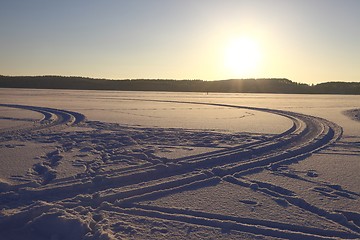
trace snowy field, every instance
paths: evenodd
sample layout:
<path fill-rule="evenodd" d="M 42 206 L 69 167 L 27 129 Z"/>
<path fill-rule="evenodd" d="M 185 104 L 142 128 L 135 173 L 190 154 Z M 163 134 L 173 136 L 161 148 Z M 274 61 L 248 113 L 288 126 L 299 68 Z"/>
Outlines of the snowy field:
<path fill-rule="evenodd" d="M 0 89 L 0 239 L 215 239 L 360 239 L 360 96 L 316 95 L 178 93 L 89 91 Z"/>

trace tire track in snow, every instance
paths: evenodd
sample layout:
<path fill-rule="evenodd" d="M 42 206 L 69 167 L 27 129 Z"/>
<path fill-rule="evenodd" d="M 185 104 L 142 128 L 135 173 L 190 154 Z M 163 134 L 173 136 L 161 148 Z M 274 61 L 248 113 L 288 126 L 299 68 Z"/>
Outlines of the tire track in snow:
<path fill-rule="evenodd" d="M 11 104 L 0 104 L 0 107 L 7 107 L 12 108 L 23 109 L 37 112 L 43 115 L 42 119 L 38 121 L 33 122 L 32 126 L 27 126 L 23 128 L 19 128 L 7 129 L 3 132 L 1 132 L 1 135 L 6 137 L 7 135 L 11 135 L 35 131 L 44 130 L 49 130 L 55 127 L 64 126 L 69 126 L 77 124 L 85 120 L 85 116 L 83 114 L 75 112 L 65 110 L 61 110 L 52 108 L 41 107 L 21 105 Z"/>
<path fill-rule="evenodd" d="M 197 184 L 199 187 L 226 179 L 233 174 L 243 174 L 256 170 L 260 171 L 265 168 L 275 169 L 282 164 L 290 164 L 308 156 L 313 153 L 333 143 L 341 137 L 342 128 L 327 120 L 302 114 L 285 111 L 251 107 L 212 103 L 148 100 L 158 102 L 169 102 L 179 104 L 194 104 L 215 106 L 244 109 L 267 112 L 289 118 L 293 122 L 293 126 L 286 131 L 265 140 L 244 144 L 224 150 L 220 150 L 204 154 L 176 159 L 170 164 L 163 164 L 149 165 L 145 168 L 131 168 L 126 171 L 119 170 L 98 175 L 96 183 L 90 179 L 59 181 L 53 185 L 51 183 L 44 187 L 21 189 L 19 199 L 38 200 L 47 200 L 56 202 L 66 207 L 74 207 L 79 204 L 76 197 L 82 194 L 95 194 L 98 196 L 88 202 L 84 202 L 80 204 L 101 208 L 101 203 L 105 201 L 114 203 L 127 213 L 150 216 L 195 224 L 240 230 L 246 231 L 243 224 L 252 224 L 248 222 L 243 223 L 225 216 L 214 217 L 210 214 L 201 217 L 199 213 L 185 212 L 177 213 L 176 210 L 166 209 L 142 209 L 143 206 L 133 203 L 137 201 L 156 198 L 166 195 L 187 190 Z M 16 130 L 4 133 L 2 135 L 43 130 L 56 130 L 55 126 L 68 126 L 79 123 L 85 119 L 84 115 L 70 111 L 47 108 L 17 105 L 1 104 L 0 106 L 19 108 L 36 111 L 44 115 L 43 119 L 29 128 Z M 321 232 L 321 229 L 308 229 L 297 226 L 291 227 L 277 223 L 265 223 L 257 222 L 249 228 L 249 233 L 258 230 L 261 235 L 282 237 L 291 236 L 307 239 L 315 238 L 322 239 L 329 237 L 332 232 Z M 345 236 L 352 237 L 360 235 L 340 231 L 334 234 L 341 237 Z M 123 191 L 122 186 L 133 186 L 132 190 Z M 114 189 L 110 193 L 106 192 L 110 188 Z M 202 217 L 206 220 L 197 220 Z M 52 194 L 52 198 L 48 198 Z"/>
<path fill-rule="evenodd" d="M 293 120 L 294 124 L 293 128 L 286 132 L 292 132 L 291 138 L 285 134 L 273 138 L 279 142 L 261 145 L 261 144 L 255 146 L 256 154 L 260 153 L 260 157 L 253 159 L 247 163 L 235 164 L 227 164 L 220 168 L 212 168 L 214 175 L 225 176 L 235 173 L 239 174 L 239 171 L 248 171 L 268 165 L 273 169 L 282 164 L 288 164 L 299 160 L 304 157 L 323 148 L 339 139 L 342 133 L 342 129 L 338 126 L 326 120 L 305 115 L 266 109 L 264 111 L 270 112 L 285 116 Z M 132 205 L 132 202 L 152 199 L 166 195 L 172 192 L 181 192 L 185 186 L 175 189 L 161 190 L 145 194 L 138 195 L 131 198 L 125 199 L 117 204 L 126 208 L 131 208 L 140 215 L 144 214 L 148 216 L 157 215 L 172 219 L 178 219 L 172 215 L 180 214 L 184 215 L 184 212 L 179 212 L 175 209 L 168 209 L 144 206 L 136 204 Z M 358 234 L 339 231 L 327 231 L 320 229 L 276 223 L 268 223 L 265 221 L 265 228 L 269 224 L 283 230 L 288 231 L 286 237 L 299 237 L 303 239 L 312 239 L 334 237 L 359 238 Z M 297 198 L 289 201 L 302 208 L 307 211 L 317 214 L 346 227 L 351 231 L 359 232 L 357 228 L 335 215 L 309 205 L 303 206 L 305 201 L 302 201 Z M 217 152 L 211 156 L 207 155 L 204 160 L 203 156 L 189 160 L 201 164 L 192 166 L 197 167 L 203 163 L 208 167 L 209 162 L 209 157 L 226 161 L 227 157 L 239 158 L 239 155 L 245 153 L 241 150 L 244 146 L 240 148 L 235 148 L 230 150 Z M 185 215 L 191 219 L 191 215 L 195 218 L 200 217 L 196 214 L 190 213 L 186 211 Z M 271 236 L 283 237 L 281 231 Z M 228 216 L 224 216 L 218 220 L 222 221 Z M 255 221 L 257 225 L 264 225 L 263 223 Z M 277 152 L 281 149 L 280 153 L 273 153 L 274 148 Z M 231 223 L 233 229 L 236 229 L 234 223 Z M 300 201 L 303 204 L 295 204 Z M 186 221 L 192 222 L 192 220 L 187 219 Z M 206 215 L 212 216 L 213 215 L 204 213 Z M 300 233 L 300 237 L 295 235 Z M 249 109 L 255 110 L 253 107 Z M 261 156 L 265 152 L 265 156 Z"/>

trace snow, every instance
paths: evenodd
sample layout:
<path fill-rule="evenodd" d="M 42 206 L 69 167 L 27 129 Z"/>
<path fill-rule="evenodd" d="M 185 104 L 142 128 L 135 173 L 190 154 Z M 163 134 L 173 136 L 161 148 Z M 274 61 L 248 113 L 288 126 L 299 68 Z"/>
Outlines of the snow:
<path fill-rule="evenodd" d="M 348 116 L 352 119 L 356 121 L 360 121 L 360 109 L 349 109 L 351 110 L 347 110 L 343 112 L 344 114 Z"/>
<path fill-rule="evenodd" d="M 0 89 L 0 239 L 292 239 L 325 239 L 360 238 L 360 131 L 358 117 L 360 106 L 360 96 L 320 95 L 249 94 L 226 94 L 139 92 Z"/>

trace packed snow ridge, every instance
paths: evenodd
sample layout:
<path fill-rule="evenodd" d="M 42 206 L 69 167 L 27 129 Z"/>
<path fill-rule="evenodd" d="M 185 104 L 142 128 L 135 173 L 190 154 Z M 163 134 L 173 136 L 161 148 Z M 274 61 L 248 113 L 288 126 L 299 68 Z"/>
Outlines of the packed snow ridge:
<path fill-rule="evenodd" d="M 3 173 L 0 177 L 0 239 L 193 239 L 360 239 L 359 193 L 332 182 L 326 181 L 316 169 L 299 170 L 292 167 L 336 146 L 343 134 L 342 127 L 326 119 L 292 111 L 242 106 L 232 104 L 196 101 L 141 99 L 147 102 L 158 102 L 185 105 L 218 107 L 272 114 L 288 119 L 293 124 L 281 133 L 271 134 L 244 132 L 223 132 L 212 130 L 134 126 L 90 120 L 80 112 L 54 108 L 16 104 L 0 104 L 0 109 L 6 111 L 10 109 L 34 112 L 33 118 L 13 116 L 2 116 L 3 121 L 19 121 L 23 123 L 0 129 L 0 148 L 4 157 L 2 164 L 18 154 L 28 157 L 27 163 L 19 163 L 17 174 Z M 359 120 L 359 108 L 346 113 Z M 360 153 L 354 150 L 353 154 L 358 158 Z"/>

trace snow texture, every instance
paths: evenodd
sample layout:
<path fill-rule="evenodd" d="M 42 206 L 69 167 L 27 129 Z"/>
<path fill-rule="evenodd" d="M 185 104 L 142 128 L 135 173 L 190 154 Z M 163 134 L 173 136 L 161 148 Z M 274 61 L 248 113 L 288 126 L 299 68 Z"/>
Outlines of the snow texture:
<path fill-rule="evenodd" d="M 358 121 L 360 100 L 358 96 L 226 94 L 127 92 L 0 89 L 0 239 L 246 239 L 360 239 L 360 130 Z"/>

